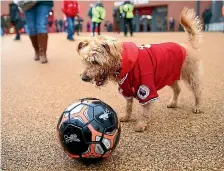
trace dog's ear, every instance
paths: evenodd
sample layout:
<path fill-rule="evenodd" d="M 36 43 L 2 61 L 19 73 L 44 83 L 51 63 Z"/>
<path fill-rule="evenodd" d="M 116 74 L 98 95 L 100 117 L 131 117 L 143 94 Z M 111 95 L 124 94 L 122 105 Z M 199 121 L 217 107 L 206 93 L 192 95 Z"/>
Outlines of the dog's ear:
<path fill-rule="evenodd" d="M 110 53 L 110 48 L 107 42 L 104 42 L 101 44 L 104 49 L 109 53 Z"/>
<path fill-rule="evenodd" d="M 79 42 L 77 49 L 78 52 L 84 47 L 88 45 L 88 42 L 86 41 L 81 41 L 83 42 Z"/>

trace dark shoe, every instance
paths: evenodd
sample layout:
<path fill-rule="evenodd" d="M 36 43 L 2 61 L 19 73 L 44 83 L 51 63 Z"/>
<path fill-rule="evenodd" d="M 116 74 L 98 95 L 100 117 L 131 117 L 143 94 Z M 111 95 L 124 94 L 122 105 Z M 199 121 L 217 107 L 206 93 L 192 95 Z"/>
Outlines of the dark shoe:
<path fill-rule="evenodd" d="M 47 47 L 48 38 L 48 34 L 46 33 L 41 33 L 37 35 L 38 44 L 39 48 L 39 57 L 42 64 L 43 62 L 43 64 L 48 62 L 46 55 Z"/>
<path fill-rule="evenodd" d="M 33 47 L 35 51 L 34 61 L 35 60 L 37 60 L 35 61 L 40 60 L 39 55 L 39 49 L 37 39 L 37 35 L 33 35 L 35 36 L 30 36 L 30 39 L 32 43 Z"/>
<path fill-rule="evenodd" d="M 75 39 L 73 38 L 66 38 L 70 41 L 75 41 Z"/>
<path fill-rule="evenodd" d="M 16 41 L 20 40 L 20 37 L 17 36 L 13 39 Z"/>

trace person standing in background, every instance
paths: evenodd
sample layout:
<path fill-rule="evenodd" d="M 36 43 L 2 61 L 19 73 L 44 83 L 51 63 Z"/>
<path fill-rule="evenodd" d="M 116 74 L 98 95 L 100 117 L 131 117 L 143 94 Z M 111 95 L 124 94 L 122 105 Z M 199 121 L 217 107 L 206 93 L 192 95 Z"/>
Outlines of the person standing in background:
<path fill-rule="evenodd" d="M 91 25 L 90 22 L 87 22 L 86 28 L 87 26 L 87 32 L 90 32 Z"/>
<path fill-rule="evenodd" d="M 10 28 L 10 17 L 8 16 L 4 16 L 4 26 L 6 27 L 3 29 L 7 31 L 5 32 L 9 32 Z"/>
<path fill-rule="evenodd" d="M 14 40 L 20 40 L 20 30 L 23 26 L 22 20 L 20 15 L 20 11 L 18 5 L 13 2 L 9 4 L 9 11 L 10 19 L 12 24 L 15 28 L 16 32 L 16 38 L 15 36 Z"/>
<path fill-rule="evenodd" d="M 53 26 L 54 20 L 53 13 L 52 9 L 49 13 L 48 20 L 48 32 L 53 32 Z"/>
<path fill-rule="evenodd" d="M 28 27 L 28 31 L 30 39 L 32 43 L 33 47 L 35 51 L 35 55 L 34 60 L 38 61 L 39 60 L 43 64 L 48 62 L 46 53 L 47 51 L 48 36 L 48 32 L 47 28 L 48 22 L 49 13 L 51 10 L 53 6 L 53 1 L 47 0 L 49 1 L 37 1 L 35 5 L 30 9 L 24 12 L 25 16 L 26 23 Z"/>
<path fill-rule="evenodd" d="M 113 12 L 113 16 L 114 30 L 115 32 L 120 33 L 120 28 L 121 16 L 119 10 L 119 8 L 114 8 Z"/>
<path fill-rule="evenodd" d="M 5 21 L 3 15 L 1 15 L 1 36 L 5 36 L 4 35 Z"/>
<path fill-rule="evenodd" d="M 75 32 L 75 27 L 74 18 L 78 13 L 78 2 L 76 1 L 72 1 L 64 0 L 64 5 L 62 6 L 64 6 L 62 10 L 63 12 L 66 16 L 68 24 L 67 32 L 68 34 L 67 39 L 71 41 L 75 41 L 74 40 L 73 36 Z"/>
<path fill-rule="evenodd" d="M 223 28 L 223 34 L 224 32 L 224 5 L 223 3 L 222 10 L 222 16 Z"/>
<path fill-rule="evenodd" d="M 212 16 L 212 13 L 211 8 L 207 8 L 204 12 L 203 14 L 204 28 L 205 31 L 209 31 L 209 26 L 210 20 Z"/>
<path fill-rule="evenodd" d="M 87 22 L 87 33 L 88 32 L 91 32 L 90 29 L 92 28 L 92 24 L 93 26 L 91 19 L 92 21 L 92 9 L 94 5 L 92 4 L 90 4 L 90 9 L 89 7 L 88 15 L 90 19 L 90 21 L 91 22 Z M 89 27 L 90 25 L 89 30 L 89 31 L 88 30 L 88 25 Z M 88 24 L 89 23 L 89 25 Z"/>
<path fill-rule="evenodd" d="M 96 27 L 97 27 L 98 31 L 98 35 L 100 35 L 100 28 L 101 24 L 104 19 L 106 15 L 106 12 L 104 7 L 102 3 L 98 2 L 92 9 L 92 32 L 91 36 L 94 36 Z"/>
<path fill-rule="evenodd" d="M 133 36 L 133 26 L 132 22 L 134 15 L 134 5 L 129 1 L 125 1 L 123 5 L 120 6 L 120 13 L 121 15 L 124 19 L 124 35 L 127 36 L 127 26 L 128 24 L 129 28 L 131 36 Z"/>
<path fill-rule="evenodd" d="M 169 22 L 169 31 L 172 31 L 173 33 L 175 26 L 175 21 L 173 17 L 170 17 Z"/>
<path fill-rule="evenodd" d="M 90 4 L 90 8 L 88 12 L 88 17 L 89 15 L 91 21 L 92 18 L 92 9 L 94 5 L 92 4 Z"/>
<path fill-rule="evenodd" d="M 55 26 L 55 31 L 58 32 L 59 32 L 59 22 L 56 18 L 54 22 Z"/>
<path fill-rule="evenodd" d="M 64 23 L 62 19 L 60 19 L 59 22 L 59 32 L 63 32 L 64 30 Z"/>
<path fill-rule="evenodd" d="M 78 36 L 79 36 L 79 32 L 81 31 L 81 24 L 83 21 L 83 19 L 77 15 L 75 20 L 77 21 L 76 28 L 77 29 L 75 29 Z"/>

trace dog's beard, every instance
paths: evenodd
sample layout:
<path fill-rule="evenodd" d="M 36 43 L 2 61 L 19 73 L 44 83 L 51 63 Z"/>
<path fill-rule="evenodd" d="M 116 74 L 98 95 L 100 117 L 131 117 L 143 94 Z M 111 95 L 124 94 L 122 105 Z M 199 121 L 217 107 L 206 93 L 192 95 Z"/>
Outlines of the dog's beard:
<path fill-rule="evenodd" d="M 96 67 L 93 67 L 89 68 L 83 73 L 82 78 L 83 81 L 89 82 L 96 85 L 98 87 L 105 86 L 108 82 L 108 76 L 107 71 L 102 68 Z"/>
<path fill-rule="evenodd" d="M 84 64 L 86 68 L 83 77 L 82 75 L 82 80 L 86 82 L 89 82 L 94 84 L 98 87 L 104 86 L 110 81 L 117 82 L 120 71 L 121 65 L 121 61 L 113 61 L 112 58 L 111 59 L 107 61 L 108 60 L 103 61 L 103 60 L 98 60 L 90 61 L 84 60 L 83 63 Z M 98 56 L 94 58 L 100 58 L 100 56 Z M 99 63 L 99 61 L 103 62 L 101 63 Z M 89 79 L 86 79 L 87 78 Z"/>
<path fill-rule="evenodd" d="M 95 78 L 95 81 L 94 79 L 96 86 L 99 86 L 97 87 L 105 86 L 108 82 L 108 76 L 106 74 L 102 74 L 102 76 L 101 74 L 99 78 Z"/>
<path fill-rule="evenodd" d="M 96 85 L 98 87 L 106 86 L 107 85 L 109 81 L 111 81 L 115 83 L 119 82 L 118 81 L 119 75 L 119 71 L 113 72 L 112 73 L 108 72 L 107 72 L 106 68 L 104 71 L 101 67 L 101 70 L 96 70 L 98 71 L 94 70 L 94 72 L 92 67 L 90 70 L 86 70 L 83 74 L 82 76 L 82 80 L 86 82 L 89 82 Z"/>

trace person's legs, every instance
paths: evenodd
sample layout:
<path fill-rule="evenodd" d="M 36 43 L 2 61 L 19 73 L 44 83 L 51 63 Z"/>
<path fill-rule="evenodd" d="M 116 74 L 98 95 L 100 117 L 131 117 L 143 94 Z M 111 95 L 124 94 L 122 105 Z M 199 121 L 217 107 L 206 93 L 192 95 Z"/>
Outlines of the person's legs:
<path fill-rule="evenodd" d="M 15 26 L 16 34 L 16 38 L 15 36 L 14 40 L 20 40 L 20 31 L 19 33 L 20 29 L 19 28 Z"/>
<path fill-rule="evenodd" d="M 1 26 L 1 36 L 4 36 L 4 30 Z"/>
<path fill-rule="evenodd" d="M 48 21 L 48 16 L 51 9 L 51 7 L 46 5 L 37 5 L 36 8 L 36 23 L 37 35 L 37 39 L 39 51 L 39 56 L 42 64 L 43 63 L 47 63 L 46 53 L 47 49 L 48 35 L 47 27 Z"/>
<path fill-rule="evenodd" d="M 45 34 L 49 32 L 47 32 L 48 16 L 51 9 L 51 7 L 47 5 L 37 5 L 36 8 L 36 24 L 37 34 Z"/>
<path fill-rule="evenodd" d="M 205 24 L 205 30 L 207 33 L 208 29 L 208 24 Z"/>
<path fill-rule="evenodd" d="M 128 23 L 130 31 L 131 36 L 133 36 L 133 30 L 132 23 L 132 19 L 128 19 Z"/>
<path fill-rule="evenodd" d="M 120 33 L 120 22 L 117 22 L 116 25 L 116 29 L 117 33 Z"/>
<path fill-rule="evenodd" d="M 96 24 L 95 22 L 92 22 L 92 36 L 94 36 Z"/>
<path fill-rule="evenodd" d="M 125 17 L 124 22 L 124 35 L 127 36 L 127 19 Z"/>
<path fill-rule="evenodd" d="M 68 24 L 67 31 L 68 34 L 67 39 L 72 40 L 74 40 L 73 36 L 74 32 L 74 19 L 72 17 L 68 17 L 67 20 Z"/>
<path fill-rule="evenodd" d="M 78 22 L 77 29 L 77 34 L 79 37 L 80 25 Z"/>
<path fill-rule="evenodd" d="M 100 35 L 100 31 L 101 23 L 99 23 L 97 24 L 98 30 L 98 35 Z"/>
<path fill-rule="evenodd" d="M 29 34 L 29 32 L 27 24 L 25 24 L 24 27 L 26 34 Z"/>
<path fill-rule="evenodd" d="M 29 34 L 31 36 L 37 35 L 36 24 L 36 7 L 33 7 L 33 8 L 29 10 L 24 12 L 26 22 Z"/>
<path fill-rule="evenodd" d="M 75 22 L 73 17 L 72 19 L 72 36 L 74 36 L 75 32 Z M 74 39 L 74 38 L 73 37 L 73 39 Z"/>
<path fill-rule="evenodd" d="M 14 23 L 16 34 L 16 36 L 14 40 L 20 40 L 20 35 L 21 21 L 20 20 L 16 20 Z"/>
<path fill-rule="evenodd" d="M 34 61 L 35 60 L 39 60 L 39 51 L 37 39 L 36 21 L 36 7 L 33 7 L 31 10 L 27 11 L 24 12 L 25 16 L 26 24 L 25 29 L 26 27 L 26 32 L 28 33 L 34 49 L 35 51 Z"/>

